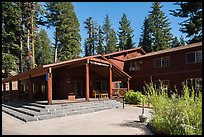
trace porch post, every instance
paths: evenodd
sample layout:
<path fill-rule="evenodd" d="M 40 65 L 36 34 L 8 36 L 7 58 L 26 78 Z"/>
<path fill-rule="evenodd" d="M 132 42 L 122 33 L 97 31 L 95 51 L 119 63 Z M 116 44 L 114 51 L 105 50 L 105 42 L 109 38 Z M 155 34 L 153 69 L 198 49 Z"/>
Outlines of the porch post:
<path fill-rule="evenodd" d="M 9 88 L 10 100 L 12 100 L 12 82 L 9 82 Z"/>
<path fill-rule="evenodd" d="M 21 82 L 18 78 L 18 97 L 20 101 L 21 97 L 21 93 L 22 91 L 21 86 Z"/>
<path fill-rule="evenodd" d="M 6 92 L 6 83 L 3 83 L 3 92 Z"/>
<path fill-rule="evenodd" d="M 127 91 L 131 90 L 130 89 L 130 83 L 129 85 L 130 78 L 128 78 L 127 83 Z"/>
<path fill-rule="evenodd" d="M 48 105 L 51 105 L 52 103 L 52 75 L 51 68 L 49 68 L 49 71 L 46 75 L 47 85 L 47 89 L 48 91 L 47 90 L 48 96 Z"/>
<path fill-rule="evenodd" d="M 109 72 L 109 97 L 111 100 L 112 96 L 112 65 L 110 63 Z"/>
<path fill-rule="evenodd" d="M 86 68 L 86 100 L 89 101 L 89 59 L 87 59 Z"/>
<path fill-rule="evenodd" d="M 32 100 L 33 98 L 33 82 L 30 74 L 29 83 L 29 100 Z"/>

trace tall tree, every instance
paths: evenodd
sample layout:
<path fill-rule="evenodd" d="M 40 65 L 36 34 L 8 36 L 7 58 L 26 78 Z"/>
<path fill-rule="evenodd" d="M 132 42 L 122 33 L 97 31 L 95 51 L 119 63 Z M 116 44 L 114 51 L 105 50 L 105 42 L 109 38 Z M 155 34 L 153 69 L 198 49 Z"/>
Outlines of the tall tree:
<path fill-rule="evenodd" d="M 172 40 L 172 36 L 171 32 L 170 23 L 167 17 L 161 9 L 163 7 L 160 4 L 160 2 L 154 2 L 151 8 L 152 8 L 148 17 L 150 28 L 151 37 L 152 41 L 153 51 L 156 51 L 161 50 L 167 48 L 169 48 L 171 44 Z"/>
<path fill-rule="evenodd" d="M 172 40 L 171 48 L 179 47 L 180 45 L 179 41 L 177 37 L 174 37 L 173 42 Z"/>
<path fill-rule="evenodd" d="M 59 21 L 60 9 L 59 11 L 57 4 L 58 6 L 59 2 L 46 2 L 46 6 L 45 4 L 46 10 L 46 16 L 45 16 L 47 20 L 46 23 L 48 28 L 54 27 L 53 28 L 55 29 L 54 33 L 54 37 L 53 37 L 55 41 L 56 42 L 52 44 L 54 44 L 54 62 L 57 62 L 57 56 L 59 43 L 58 30 L 59 27 L 56 26 L 60 26 L 60 19 Z"/>
<path fill-rule="evenodd" d="M 40 66 L 54 62 L 53 61 L 53 53 L 50 40 L 48 37 L 48 36 L 47 32 L 43 29 L 42 28 L 38 34 L 37 33 L 36 42 L 35 52 L 36 62 L 37 66 Z"/>
<path fill-rule="evenodd" d="M 110 53 L 118 51 L 117 40 L 116 31 L 115 33 L 114 29 L 111 29 L 110 32 L 109 38 L 106 48 L 106 53 Z"/>
<path fill-rule="evenodd" d="M 172 15 L 176 17 L 186 18 L 186 20 L 178 24 L 181 25 L 180 31 L 187 34 L 187 36 L 185 37 L 189 38 L 188 43 L 192 43 L 200 41 L 202 41 L 202 2 L 178 2 L 174 4 L 180 6 L 180 8 L 175 10 L 170 10 L 171 14 Z"/>
<path fill-rule="evenodd" d="M 180 43 L 181 45 L 185 45 L 186 44 L 184 39 L 182 35 L 180 38 Z"/>
<path fill-rule="evenodd" d="M 180 46 L 184 46 L 185 44 L 184 38 L 181 36 L 179 40 L 178 39 L 177 37 L 174 37 L 173 42 L 172 40 L 171 48 L 179 47 Z"/>
<path fill-rule="evenodd" d="M 131 22 L 127 19 L 127 17 L 123 12 L 123 15 L 120 22 L 119 23 L 120 25 L 118 34 L 119 40 L 119 49 L 121 50 L 125 50 L 131 48 L 133 48 L 134 44 L 133 42 L 132 41 L 132 37 L 135 36 L 131 33 L 133 33 L 133 31 L 130 25 Z M 132 42 L 133 43 L 127 43 L 127 41 L 128 39 L 128 42 Z M 128 44 L 130 45 L 127 45 Z"/>
<path fill-rule="evenodd" d="M 103 35 L 104 33 L 101 26 L 99 24 L 98 31 L 98 37 L 97 50 L 96 49 L 98 55 L 99 54 L 104 54 L 105 50 L 104 52 L 104 44 L 103 46 L 104 36 Z"/>
<path fill-rule="evenodd" d="M 59 60 L 61 61 L 73 59 L 79 57 L 79 55 L 81 52 L 81 48 L 80 40 L 81 42 L 81 37 L 79 33 L 80 31 L 79 27 L 80 25 L 77 17 L 75 12 L 74 11 L 74 7 L 72 3 L 70 2 L 61 2 L 61 3 L 57 5 L 57 7 L 60 11 L 59 19 L 60 21 L 60 25 L 55 27 L 59 28 L 58 29 L 59 45 L 59 54 L 58 52 Z"/>
<path fill-rule="evenodd" d="M 138 46 L 143 48 L 145 51 L 146 52 L 148 53 L 153 51 L 152 45 L 150 44 L 152 44 L 151 37 L 150 29 L 149 22 L 148 18 L 145 17 L 144 22 L 142 29 L 142 33 L 140 39 L 139 44 Z"/>
<path fill-rule="evenodd" d="M 5 77 L 8 77 L 10 72 L 13 70 L 18 72 L 19 68 L 18 66 L 20 54 L 20 39 L 21 23 L 20 25 L 21 12 L 20 8 L 16 2 L 2 2 L 2 70 L 4 71 Z"/>
<path fill-rule="evenodd" d="M 54 45 L 55 51 L 54 62 L 57 62 L 58 59 L 60 61 L 72 59 L 78 57 L 81 51 L 80 45 L 81 37 L 79 33 L 80 29 L 79 28 L 79 22 L 77 18 L 76 14 L 74 11 L 74 7 L 72 3 L 70 2 L 47 2 L 46 5 L 47 12 L 46 14 L 48 27 L 53 27 L 55 28 L 54 37 L 55 41 Z"/>
<path fill-rule="evenodd" d="M 97 44 L 97 26 L 96 21 L 95 23 L 92 19 L 92 17 L 88 17 L 88 19 L 87 17 L 85 22 L 84 20 L 85 27 L 87 30 L 88 38 L 86 38 L 85 43 L 85 56 L 87 56 L 94 55 L 96 50 Z"/>

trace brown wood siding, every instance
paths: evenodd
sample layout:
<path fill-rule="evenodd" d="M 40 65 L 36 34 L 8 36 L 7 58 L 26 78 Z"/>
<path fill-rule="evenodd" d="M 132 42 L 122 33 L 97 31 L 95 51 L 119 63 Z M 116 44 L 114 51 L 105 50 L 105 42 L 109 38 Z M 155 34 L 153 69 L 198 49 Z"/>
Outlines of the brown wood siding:
<path fill-rule="evenodd" d="M 125 63 L 125 72 L 127 72 L 132 78 L 130 82 L 131 88 L 131 89 L 138 90 L 143 90 L 144 82 L 145 81 L 150 81 L 150 77 L 152 76 L 153 81 L 158 79 L 163 80 L 170 80 L 170 89 L 172 90 L 174 89 L 174 85 L 177 85 L 178 88 L 181 88 L 181 82 L 184 81 L 189 78 L 198 78 L 202 77 L 202 63 L 186 64 L 186 53 L 196 51 L 202 50 L 201 46 L 197 47 L 196 47 L 183 50 L 166 53 L 147 57 L 135 59 L 136 60 L 131 60 Z M 162 57 L 165 57 L 168 56 L 170 60 L 169 61 L 169 65 L 168 67 L 158 68 L 154 68 L 154 59 Z M 136 61 L 141 61 L 142 63 L 142 68 L 141 70 L 133 71 L 129 71 L 130 63 Z"/>

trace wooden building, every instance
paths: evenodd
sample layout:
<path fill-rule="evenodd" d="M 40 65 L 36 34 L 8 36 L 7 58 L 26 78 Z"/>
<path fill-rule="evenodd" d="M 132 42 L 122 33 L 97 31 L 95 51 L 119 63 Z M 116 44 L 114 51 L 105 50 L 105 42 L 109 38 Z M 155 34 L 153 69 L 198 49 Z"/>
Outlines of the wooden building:
<path fill-rule="evenodd" d="M 128 91 L 130 89 L 142 91 L 145 84 L 151 81 L 158 83 L 160 79 L 165 88 L 169 90 L 175 90 L 175 85 L 178 90 L 182 88 L 181 83 L 187 80 L 192 80 L 196 89 L 202 89 L 202 41 L 197 43 L 191 44 L 175 48 L 162 50 L 157 52 L 147 53 L 141 48 L 137 48 L 101 55 L 97 55 L 75 59 L 41 66 L 2 80 L 3 88 L 4 92 L 6 89 L 6 84 L 9 83 L 9 90 L 11 95 L 11 99 L 47 100 L 48 100 L 48 104 L 52 104 L 52 99 L 68 99 L 72 100 L 76 98 L 85 98 L 89 102 L 89 98 L 104 97 L 112 98 L 112 97 L 117 91 L 124 92 Z M 18 92 L 12 92 L 12 82 L 18 81 Z"/>
<path fill-rule="evenodd" d="M 9 78 L 3 79 L 2 84 L 3 82 L 3 91 L 5 91 L 6 83 L 9 83 L 9 89 L 11 96 L 11 100 L 16 99 L 39 100 L 43 100 L 48 99 L 48 104 L 52 104 L 52 99 L 66 99 L 85 98 L 89 101 L 89 97 L 96 97 L 96 94 L 107 97 L 112 98 L 112 81 L 126 81 L 128 90 L 129 88 L 129 81 L 131 77 L 116 65 L 101 55 L 96 55 L 92 56 L 65 61 L 52 64 L 45 65 L 32 69 Z M 18 81 L 18 93 L 14 94 L 12 91 L 12 82 Z"/>
<path fill-rule="evenodd" d="M 174 91 L 175 89 L 180 90 L 184 87 L 182 85 L 185 81 L 189 82 L 188 81 L 192 80 L 195 89 L 198 90 L 202 90 L 202 42 L 197 42 L 199 43 L 195 43 L 175 48 L 167 49 L 155 52 L 150 53 L 140 56 L 134 58 L 128 59 L 125 62 L 125 66 L 124 71 L 129 74 L 132 78 L 130 82 L 130 88 L 136 90 L 142 91 L 144 86 L 145 86 L 145 82 L 149 83 L 150 81 L 154 82 L 154 84 L 158 85 L 160 80 L 162 83 L 164 88 L 168 90 Z"/>

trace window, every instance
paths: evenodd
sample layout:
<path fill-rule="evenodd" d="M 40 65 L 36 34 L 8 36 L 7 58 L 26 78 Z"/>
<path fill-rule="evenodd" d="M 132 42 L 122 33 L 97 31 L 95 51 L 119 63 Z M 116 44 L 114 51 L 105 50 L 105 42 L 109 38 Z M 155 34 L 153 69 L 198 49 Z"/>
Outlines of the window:
<path fill-rule="evenodd" d="M 129 71 L 141 70 L 142 66 L 142 62 L 133 62 L 130 64 L 130 68 Z"/>
<path fill-rule="evenodd" d="M 196 54 L 196 62 L 202 62 L 202 51 L 197 51 Z"/>
<path fill-rule="evenodd" d="M 200 91 L 202 91 L 202 78 L 197 78 L 199 79 L 195 79 L 195 90 Z"/>
<path fill-rule="evenodd" d="M 202 51 L 197 51 L 195 52 L 191 52 L 186 54 L 186 63 L 189 64 L 198 62 L 202 62 Z"/>
<path fill-rule="evenodd" d="M 164 57 L 162 58 L 158 58 L 154 60 L 155 64 L 155 68 L 164 67 L 168 67 L 169 65 L 169 57 Z"/>
<path fill-rule="evenodd" d="M 116 86 L 116 88 L 122 88 L 123 86 L 123 82 L 119 81 L 120 82 L 115 82 Z"/>
<path fill-rule="evenodd" d="M 41 84 L 41 90 L 44 95 L 45 92 L 45 84 Z"/>
<path fill-rule="evenodd" d="M 162 87 L 164 90 L 168 90 L 170 85 L 170 84 L 169 80 L 158 80 L 160 81 L 155 81 L 156 88 L 160 88 L 162 85 Z"/>
<path fill-rule="evenodd" d="M 202 78 L 196 78 L 192 79 L 187 79 L 187 84 L 190 89 L 193 85 L 193 88 L 197 91 L 202 91 Z"/>

